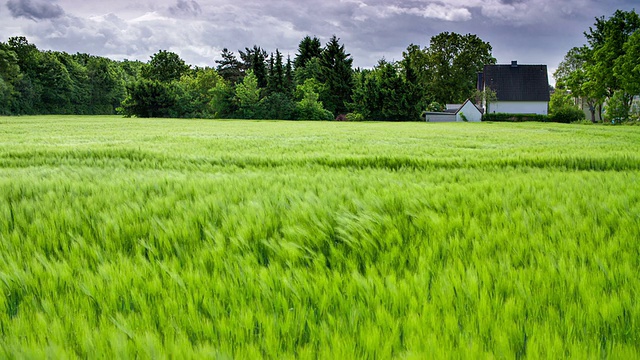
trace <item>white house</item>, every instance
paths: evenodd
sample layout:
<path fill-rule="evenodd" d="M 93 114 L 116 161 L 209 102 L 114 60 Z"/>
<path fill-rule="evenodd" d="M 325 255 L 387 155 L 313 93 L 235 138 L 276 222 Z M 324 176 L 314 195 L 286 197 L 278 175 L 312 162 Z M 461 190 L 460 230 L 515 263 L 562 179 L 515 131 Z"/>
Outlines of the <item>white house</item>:
<path fill-rule="evenodd" d="M 512 61 L 511 65 L 485 65 L 483 73 L 478 73 L 478 89 L 483 91 L 489 88 L 495 92 L 497 100 L 484 105 L 487 113 L 537 114 L 544 115 L 548 114 L 550 96 L 547 69 L 547 65 L 519 65 L 516 61 Z"/>
<path fill-rule="evenodd" d="M 477 122 L 481 121 L 482 115 L 482 111 L 479 109 L 468 99 L 462 104 L 447 104 L 445 112 L 425 112 L 425 120 L 428 122 L 461 122 L 466 121 L 473 122 Z"/>

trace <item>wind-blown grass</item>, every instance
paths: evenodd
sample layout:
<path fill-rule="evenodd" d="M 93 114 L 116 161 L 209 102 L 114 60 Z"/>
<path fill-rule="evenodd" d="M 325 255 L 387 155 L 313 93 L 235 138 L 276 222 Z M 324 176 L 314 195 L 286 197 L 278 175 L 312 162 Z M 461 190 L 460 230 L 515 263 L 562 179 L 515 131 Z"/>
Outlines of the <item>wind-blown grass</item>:
<path fill-rule="evenodd" d="M 640 129 L 549 124 L 483 124 L 260 122 L 120 119 L 113 117 L 0 117 L 0 358 L 130 357 L 339 358 L 566 358 L 636 358 L 640 352 L 640 279 Z"/>

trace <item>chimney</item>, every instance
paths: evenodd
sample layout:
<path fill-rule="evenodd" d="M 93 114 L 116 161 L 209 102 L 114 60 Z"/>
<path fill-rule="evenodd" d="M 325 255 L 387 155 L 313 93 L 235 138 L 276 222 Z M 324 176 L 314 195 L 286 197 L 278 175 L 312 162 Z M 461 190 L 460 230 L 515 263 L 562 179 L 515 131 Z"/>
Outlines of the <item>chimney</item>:
<path fill-rule="evenodd" d="M 516 62 L 515 60 L 511 62 L 511 66 L 512 68 L 516 68 L 518 67 L 517 60 Z"/>
<path fill-rule="evenodd" d="M 484 79 L 483 72 L 478 72 L 477 75 L 477 90 L 482 91 L 484 90 Z"/>

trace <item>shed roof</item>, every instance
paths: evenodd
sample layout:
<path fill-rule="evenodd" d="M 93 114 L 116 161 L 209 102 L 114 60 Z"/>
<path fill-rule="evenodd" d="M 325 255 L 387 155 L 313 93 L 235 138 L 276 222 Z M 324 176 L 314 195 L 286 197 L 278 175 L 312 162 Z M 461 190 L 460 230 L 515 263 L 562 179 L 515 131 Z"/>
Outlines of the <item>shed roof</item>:
<path fill-rule="evenodd" d="M 520 65 L 515 62 L 509 65 L 484 65 L 484 82 L 485 86 L 495 91 L 496 95 L 498 101 L 550 101 L 548 78 L 546 65 Z"/>

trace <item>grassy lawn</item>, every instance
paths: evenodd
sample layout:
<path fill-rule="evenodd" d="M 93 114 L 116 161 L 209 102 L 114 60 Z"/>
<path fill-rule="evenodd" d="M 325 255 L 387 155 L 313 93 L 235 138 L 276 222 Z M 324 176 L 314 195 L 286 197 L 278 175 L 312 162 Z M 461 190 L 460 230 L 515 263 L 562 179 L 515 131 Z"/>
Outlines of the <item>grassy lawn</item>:
<path fill-rule="evenodd" d="M 0 358 L 217 358 L 639 358 L 640 352 L 640 127 L 627 127 L 523 123 L 371 123 L 191 120 L 53 116 L 0 118 Z"/>

